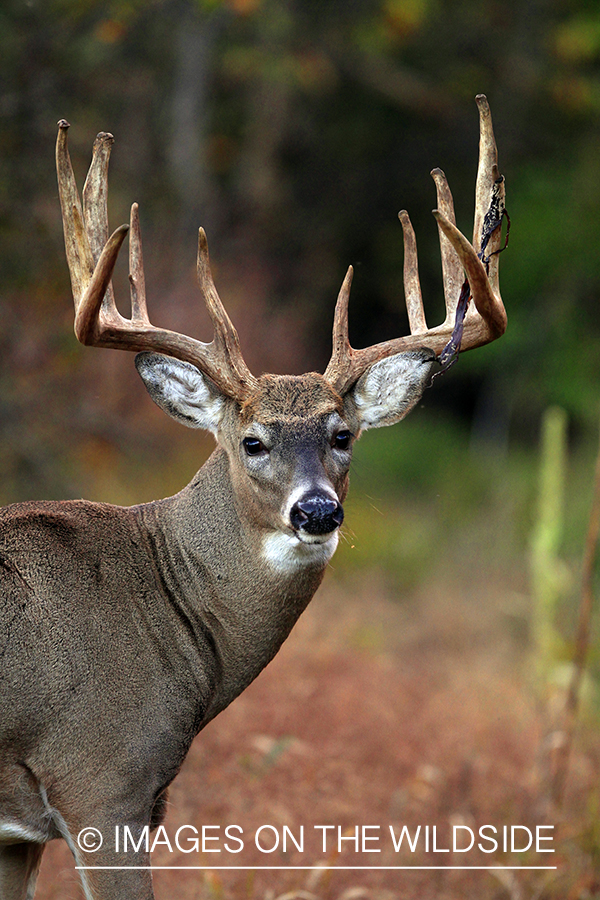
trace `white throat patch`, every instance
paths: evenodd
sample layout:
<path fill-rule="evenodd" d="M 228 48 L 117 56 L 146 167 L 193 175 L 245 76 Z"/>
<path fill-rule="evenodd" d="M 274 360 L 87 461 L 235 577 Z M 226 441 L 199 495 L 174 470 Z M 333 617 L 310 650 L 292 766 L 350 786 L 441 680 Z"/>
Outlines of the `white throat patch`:
<path fill-rule="evenodd" d="M 283 532 L 277 531 L 267 535 L 263 542 L 263 557 L 267 563 L 280 572 L 291 573 L 310 565 L 324 567 L 332 557 L 337 547 L 340 533 L 336 530 L 326 541 L 306 543 L 294 535 L 289 535 Z"/>

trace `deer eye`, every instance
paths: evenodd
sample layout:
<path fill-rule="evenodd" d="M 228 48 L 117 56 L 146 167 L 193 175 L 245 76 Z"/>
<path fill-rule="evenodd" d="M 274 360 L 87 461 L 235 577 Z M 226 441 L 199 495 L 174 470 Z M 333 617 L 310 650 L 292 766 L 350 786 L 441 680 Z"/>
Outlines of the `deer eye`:
<path fill-rule="evenodd" d="M 266 449 L 262 442 L 256 438 L 252 437 L 245 437 L 242 442 L 245 451 L 248 456 L 256 456 L 266 451 Z"/>
<path fill-rule="evenodd" d="M 347 430 L 343 430 L 338 433 L 334 438 L 332 444 L 333 448 L 335 449 L 344 451 L 349 449 L 351 442 L 352 438 L 352 434 Z"/>

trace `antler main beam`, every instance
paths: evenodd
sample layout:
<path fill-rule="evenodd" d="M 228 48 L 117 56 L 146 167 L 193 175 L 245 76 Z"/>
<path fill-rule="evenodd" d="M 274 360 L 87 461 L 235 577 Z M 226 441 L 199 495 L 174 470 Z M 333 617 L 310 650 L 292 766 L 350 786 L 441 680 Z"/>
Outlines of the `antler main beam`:
<path fill-rule="evenodd" d="M 476 101 L 479 109 L 480 129 L 479 161 L 476 189 L 473 245 L 456 228 L 452 196 L 444 173 L 438 168 L 431 173 L 436 186 L 438 208 L 433 213 L 437 221 L 440 237 L 446 316 L 442 325 L 427 329 L 419 279 L 416 240 L 408 213 L 404 210 L 398 213 L 403 230 L 405 251 L 404 272 L 404 288 L 411 334 L 357 350 L 351 347 L 348 335 L 348 303 L 353 271 L 350 266 L 339 294 L 334 317 L 332 356 L 324 376 L 342 394 L 375 362 L 405 350 L 428 348 L 439 355 L 453 336 L 456 310 L 465 275 L 472 299 L 465 317 L 460 349 L 464 351 L 490 342 L 501 336 L 506 328 L 506 313 L 500 296 L 498 278 L 498 254 L 501 242 L 501 221 L 504 210 L 504 180 L 497 168 L 497 153 L 488 101 L 484 95 L 478 95 Z M 495 210 L 494 226 L 485 249 L 486 256 L 483 262 L 482 243 L 487 213 L 491 207 Z"/>
<path fill-rule="evenodd" d="M 83 208 L 79 197 L 68 151 L 67 138 L 68 122 L 60 120 L 56 151 L 57 170 L 67 258 L 75 307 L 75 334 L 86 345 L 163 353 L 194 364 L 213 380 L 227 395 L 239 400 L 246 399 L 257 382 L 243 361 L 237 333 L 220 300 L 211 275 L 206 235 L 203 229 L 199 230 L 197 273 L 199 285 L 214 327 L 214 339 L 209 343 L 151 325 L 147 312 L 141 238 L 137 203 L 132 205 L 130 225 L 121 225 L 109 238 L 107 207 L 108 164 L 114 137 L 106 133 L 99 134 L 94 144 L 93 156 L 83 192 Z M 116 260 L 127 232 L 130 236 L 129 273 L 132 316 L 127 320 L 117 311 L 111 281 Z"/>

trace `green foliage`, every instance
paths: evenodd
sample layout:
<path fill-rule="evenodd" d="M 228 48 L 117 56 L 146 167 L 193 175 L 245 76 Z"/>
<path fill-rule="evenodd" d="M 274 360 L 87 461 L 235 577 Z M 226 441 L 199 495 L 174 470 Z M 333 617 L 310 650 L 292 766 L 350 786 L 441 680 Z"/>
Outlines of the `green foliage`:
<path fill-rule="evenodd" d="M 334 570 L 343 577 L 356 578 L 368 571 L 369 580 L 380 576 L 397 599 L 404 600 L 423 580 L 424 574 L 436 561 L 436 554 L 439 547 L 439 526 L 434 517 L 423 507 L 369 499 L 359 494 L 356 498 L 351 497 L 346 505 L 346 517 L 349 524 L 344 531 L 344 538 L 333 565 Z"/>
<path fill-rule="evenodd" d="M 556 28 L 555 37 L 555 50 L 558 56 L 567 63 L 574 63 L 589 62 L 600 57 L 600 13 L 596 10 L 593 11 L 580 12 L 562 23 Z"/>
<path fill-rule="evenodd" d="M 418 410 L 412 418 L 391 429 L 381 429 L 363 436 L 355 448 L 343 540 L 332 565 L 338 577 L 355 577 L 362 572 L 378 571 L 394 595 L 401 599 L 434 573 L 441 574 L 458 571 L 503 572 L 509 565 L 518 581 L 522 571 L 520 563 L 515 564 L 531 527 L 531 506 L 534 499 L 532 472 L 535 461 L 530 453 L 500 456 L 494 446 L 472 439 L 454 422 L 430 411 Z"/>

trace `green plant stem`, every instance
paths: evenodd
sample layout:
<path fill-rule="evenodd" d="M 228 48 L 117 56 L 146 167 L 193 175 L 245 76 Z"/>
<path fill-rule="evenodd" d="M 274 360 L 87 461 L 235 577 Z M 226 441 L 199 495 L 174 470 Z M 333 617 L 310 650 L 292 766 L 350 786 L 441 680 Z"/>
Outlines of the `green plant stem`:
<path fill-rule="evenodd" d="M 573 662 L 574 666 L 565 705 L 564 741 L 559 751 L 552 787 L 552 799 L 559 808 L 563 801 L 569 762 L 574 736 L 581 689 L 589 647 L 591 630 L 591 623 L 594 601 L 593 581 L 600 529 L 600 446 L 596 463 L 592 504 L 585 544 L 582 568 L 582 580 L 578 627 Z"/>
<path fill-rule="evenodd" d="M 563 567 L 559 555 L 564 519 L 564 492 L 567 446 L 567 414 L 562 408 L 550 407 L 545 412 L 542 422 L 540 473 L 538 509 L 531 547 L 531 573 L 534 602 L 533 623 L 536 668 L 541 691 L 545 691 L 549 675 L 554 665 L 562 643 L 554 624 L 558 605 L 565 589 Z"/>

